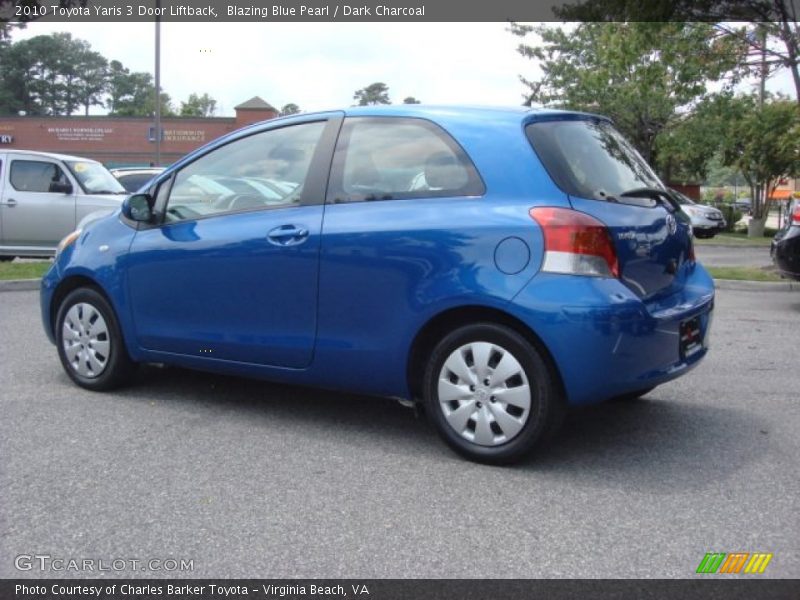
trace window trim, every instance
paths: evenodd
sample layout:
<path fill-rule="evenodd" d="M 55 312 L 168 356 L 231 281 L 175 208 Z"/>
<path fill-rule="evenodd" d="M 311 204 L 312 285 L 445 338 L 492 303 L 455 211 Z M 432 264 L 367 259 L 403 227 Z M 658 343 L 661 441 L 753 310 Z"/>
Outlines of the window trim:
<path fill-rule="evenodd" d="M 330 176 L 325 197 L 326 204 L 349 204 L 367 202 L 403 201 L 446 198 L 480 198 L 485 196 L 487 192 L 486 185 L 474 162 L 466 151 L 453 136 L 440 125 L 427 118 L 416 117 L 374 116 L 350 116 L 344 119 L 333 154 L 330 170 Z M 338 192 L 344 195 L 344 169 L 350 142 L 350 137 L 356 125 L 363 122 L 370 123 L 393 123 L 418 125 L 431 132 L 439 138 L 467 168 L 468 180 L 463 187 L 466 193 L 456 193 L 452 190 L 421 190 L 425 194 L 415 195 L 409 197 L 361 200 L 337 199 Z"/>

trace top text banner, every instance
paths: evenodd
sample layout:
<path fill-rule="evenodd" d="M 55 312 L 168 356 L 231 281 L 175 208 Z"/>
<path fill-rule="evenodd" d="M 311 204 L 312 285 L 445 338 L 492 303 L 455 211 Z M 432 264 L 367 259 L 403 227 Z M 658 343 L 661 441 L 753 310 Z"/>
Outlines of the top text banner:
<path fill-rule="evenodd" d="M 0 21 L 22 22 L 43 21 L 74 22 L 123 22 L 146 21 L 212 22 L 322 21 L 407 22 L 557 21 L 561 20 L 606 21 L 778 21 L 781 15 L 771 14 L 779 4 L 800 12 L 800 0 L 785 0 L 761 3 L 750 0 L 663 0 L 659 2 L 622 2 L 616 0 L 346 0 L 170 0 L 0 0 Z"/>

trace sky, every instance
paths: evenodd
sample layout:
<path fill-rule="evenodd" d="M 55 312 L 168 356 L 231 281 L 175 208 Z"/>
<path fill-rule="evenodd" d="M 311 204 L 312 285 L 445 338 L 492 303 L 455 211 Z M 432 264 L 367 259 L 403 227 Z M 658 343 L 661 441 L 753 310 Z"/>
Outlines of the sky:
<path fill-rule="evenodd" d="M 508 32 L 506 23 L 336 23 L 161 23 L 161 87 L 175 101 L 186 100 L 191 93 L 207 93 L 217 100 L 218 116 L 233 116 L 233 107 L 257 95 L 278 108 L 291 102 L 308 111 L 351 106 L 354 92 L 376 81 L 387 83 L 391 100 L 397 104 L 409 95 L 431 104 L 513 105 L 522 103 L 524 88 L 517 75 L 533 76 L 535 65 L 515 52 L 520 39 Z M 154 23 L 49 23 L 33 22 L 12 37 L 16 40 L 57 31 L 69 31 L 77 38 L 83 39 L 108 59 L 117 59 L 132 71 L 154 71 Z"/>
<path fill-rule="evenodd" d="M 518 75 L 534 80 L 540 73 L 535 63 L 515 52 L 521 39 L 508 32 L 506 23 L 180 23 L 161 23 L 161 88 L 170 95 L 176 107 L 192 93 L 207 93 L 217 100 L 217 116 L 233 116 L 235 106 L 257 95 L 277 108 L 293 102 L 306 111 L 332 109 L 353 105 L 353 92 L 379 80 L 388 85 L 391 100 L 397 104 L 410 95 L 428 104 L 521 105 L 525 88 Z M 34 22 L 14 34 L 14 40 L 60 31 L 69 31 L 77 38 L 83 39 L 109 60 L 117 59 L 132 71 L 154 72 L 154 23 L 56 23 Z M 769 89 L 794 95 L 789 72 L 785 71 L 769 81 Z"/>

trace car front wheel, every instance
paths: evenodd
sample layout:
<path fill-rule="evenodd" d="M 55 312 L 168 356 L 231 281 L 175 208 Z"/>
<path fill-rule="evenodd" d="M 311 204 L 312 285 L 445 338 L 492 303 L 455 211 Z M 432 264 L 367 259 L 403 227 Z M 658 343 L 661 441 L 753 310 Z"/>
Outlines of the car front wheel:
<path fill-rule="evenodd" d="M 124 346 L 120 329 L 112 308 L 104 297 L 93 288 L 79 288 L 68 294 L 59 308 L 56 320 L 56 332 L 58 353 L 64 369 L 72 380 L 82 387 L 93 390 L 105 390 L 117 387 L 127 382 L 135 370 L 135 363 L 130 359 Z"/>
<path fill-rule="evenodd" d="M 427 409 L 441 437 L 456 451 L 470 460 L 491 464 L 507 464 L 523 458 L 538 442 L 549 438 L 560 424 L 564 413 L 563 400 L 547 362 L 536 348 L 513 329 L 495 324 L 485 323 L 461 327 L 443 338 L 435 347 L 425 373 L 424 390 Z"/>

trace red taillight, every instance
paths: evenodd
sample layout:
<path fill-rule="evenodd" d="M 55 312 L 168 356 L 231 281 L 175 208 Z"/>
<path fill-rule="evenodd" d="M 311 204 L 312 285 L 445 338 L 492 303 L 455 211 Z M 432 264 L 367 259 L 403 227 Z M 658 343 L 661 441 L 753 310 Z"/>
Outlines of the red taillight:
<path fill-rule="evenodd" d="M 799 205 L 795 207 L 795 208 L 792 215 L 792 222 L 793 224 L 800 225 L 800 205 Z"/>
<path fill-rule="evenodd" d="M 600 221 L 586 214 L 571 209 L 548 207 L 538 207 L 530 209 L 529 214 L 543 229 L 545 252 L 542 271 L 596 276 L 619 277 L 619 265 L 613 242 L 608 228 Z"/>

